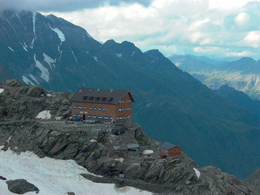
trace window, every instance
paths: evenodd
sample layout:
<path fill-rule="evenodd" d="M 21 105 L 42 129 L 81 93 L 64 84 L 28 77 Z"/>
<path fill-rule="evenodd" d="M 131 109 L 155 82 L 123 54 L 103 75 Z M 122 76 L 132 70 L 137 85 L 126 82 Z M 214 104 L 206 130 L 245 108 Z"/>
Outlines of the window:
<path fill-rule="evenodd" d="M 107 100 L 110 102 L 114 99 L 111 97 Z"/>
<path fill-rule="evenodd" d="M 125 109 L 127 110 L 125 111 L 129 111 L 133 109 L 130 107 Z"/>
<path fill-rule="evenodd" d="M 108 116 L 104 116 L 104 119 L 107 120 L 109 119 Z"/>
<path fill-rule="evenodd" d="M 89 97 L 89 100 L 93 100 L 94 97 Z"/>
<path fill-rule="evenodd" d="M 124 100 L 122 100 L 121 102 L 123 105 L 124 101 Z"/>
<path fill-rule="evenodd" d="M 127 100 L 127 103 L 131 103 L 133 101 L 131 100 Z"/>
<path fill-rule="evenodd" d="M 102 108 L 102 111 L 105 111 L 105 108 Z"/>
<path fill-rule="evenodd" d="M 105 101 L 106 99 L 106 97 L 102 97 L 102 101 Z"/>
<path fill-rule="evenodd" d="M 118 111 L 121 112 L 121 108 L 119 108 Z"/>
<path fill-rule="evenodd" d="M 124 117 L 119 117 L 120 120 L 124 119 L 122 118 Z"/>
<path fill-rule="evenodd" d="M 110 120 L 113 120 L 112 116 L 111 118 L 110 116 Z"/>
<path fill-rule="evenodd" d="M 74 118 L 77 117 L 77 114 L 74 114 Z"/>
<path fill-rule="evenodd" d="M 82 106 L 78 106 L 78 109 L 82 109 Z"/>
<path fill-rule="evenodd" d="M 92 118 L 95 119 L 96 119 L 96 115 L 92 115 Z"/>
<path fill-rule="evenodd" d="M 89 96 L 83 96 L 83 100 L 87 100 L 87 97 Z"/>
<path fill-rule="evenodd" d="M 116 116 L 116 120 L 119 120 L 118 116 L 117 118 Z"/>
<path fill-rule="evenodd" d="M 96 97 L 95 100 L 98 101 L 99 101 L 100 97 Z"/>
<path fill-rule="evenodd" d="M 102 116 L 98 116 L 98 119 L 102 119 L 103 117 Z"/>
<path fill-rule="evenodd" d="M 93 110 L 92 106 L 91 108 L 90 106 L 90 110 Z"/>
<path fill-rule="evenodd" d="M 99 111 L 102 111 L 102 108 L 99 108 Z"/>
<path fill-rule="evenodd" d="M 74 109 L 77 109 L 77 106 L 74 106 Z"/>
<path fill-rule="evenodd" d="M 86 110 L 86 106 L 82 107 L 85 109 L 83 110 Z"/>
<path fill-rule="evenodd" d="M 93 110 L 96 110 L 96 107 L 93 107 Z"/>
<path fill-rule="evenodd" d="M 88 115 L 89 120 L 91 117 L 91 115 Z"/>

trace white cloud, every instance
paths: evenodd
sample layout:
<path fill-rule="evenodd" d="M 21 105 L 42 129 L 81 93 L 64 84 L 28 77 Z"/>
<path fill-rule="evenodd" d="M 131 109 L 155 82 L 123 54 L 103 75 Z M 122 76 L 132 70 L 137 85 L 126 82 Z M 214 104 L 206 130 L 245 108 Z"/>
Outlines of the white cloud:
<path fill-rule="evenodd" d="M 240 13 L 234 18 L 236 24 L 241 26 L 246 24 L 249 20 L 250 19 L 250 15 L 248 13 L 244 12 Z"/>
<path fill-rule="evenodd" d="M 117 6 L 125 3 L 126 4 L 138 3 L 143 5 L 146 6 L 150 5 L 151 1 L 152 0 L 120 0 L 122 1 L 114 0 L 63 0 L 0 0 L 0 10 L 3 9 L 16 9 L 21 10 L 42 11 L 46 11 L 44 12 L 52 11 L 67 12 L 85 9 L 88 8 L 92 8 L 101 7 L 108 4 L 113 6 Z"/>
<path fill-rule="evenodd" d="M 220 49 L 221 48 L 215 47 L 196 47 L 192 50 L 195 52 L 200 53 L 211 53 L 216 51 Z"/>
<path fill-rule="evenodd" d="M 247 45 L 248 43 L 248 46 L 255 48 L 259 48 L 260 44 L 260 31 L 251 31 L 251 33 L 250 31 L 244 39 L 244 41 Z"/>
<path fill-rule="evenodd" d="M 226 55 L 228 57 L 244 57 L 252 55 L 253 55 L 255 54 L 249 51 L 243 51 L 241 52 L 227 52 Z"/>
<path fill-rule="evenodd" d="M 79 0 L 74 3 L 74 0 L 37 1 L 29 0 L 19 0 L 19 2 L 32 2 L 32 6 L 41 7 L 44 14 L 52 13 L 86 29 L 91 36 L 97 40 L 104 42 L 110 39 L 120 42 L 127 40 L 134 43 L 143 50 L 158 48 L 166 55 L 175 52 L 179 54 L 190 52 L 196 54 L 212 55 L 212 49 L 217 48 L 214 55 L 219 57 L 227 55 L 227 48 L 235 53 L 239 53 L 249 50 L 245 47 L 251 47 L 251 50 L 258 50 L 259 45 L 258 28 L 256 22 L 260 20 L 259 11 L 260 3 L 252 0 L 165 0 L 131 0 L 127 1 L 107 0 L 96 1 L 92 0 Z M 260 48 L 259 51 L 250 51 L 251 57 L 255 57 L 260 58 Z M 54 12 L 51 7 L 62 6 L 54 9 L 60 12 Z M 15 2 L 19 5 L 18 0 L 10 0 L 10 2 Z M 0 0 L 0 4 L 7 1 Z M 251 2 L 250 7 L 247 3 Z M 258 57 L 255 54 L 259 53 Z"/>
<path fill-rule="evenodd" d="M 247 3 L 251 1 L 255 1 L 253 0 L 211 0 L 209 1 L 210 9 L 231 9 L 238 8 L 243 6 Z"/>

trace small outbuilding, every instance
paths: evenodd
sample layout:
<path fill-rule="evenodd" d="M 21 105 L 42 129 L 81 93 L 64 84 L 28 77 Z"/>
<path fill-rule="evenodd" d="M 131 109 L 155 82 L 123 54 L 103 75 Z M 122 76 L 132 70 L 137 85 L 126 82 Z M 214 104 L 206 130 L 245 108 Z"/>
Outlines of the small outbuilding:
<path fill-rule="evenodd" d="M 127 156 L 136 157 L 140 155 L 140 148 L 139 144 L 130 144 L 128 145 L 127 146 Z"/>
<path fill-rule="evenodd" d="M 182 148 L 173 144 L 167 142 L 163 142 L 165 143 L 160 144 L 160 152 L 164 155 L 169 156 L 167 157 L 180 156 L 182 153 Z"/>

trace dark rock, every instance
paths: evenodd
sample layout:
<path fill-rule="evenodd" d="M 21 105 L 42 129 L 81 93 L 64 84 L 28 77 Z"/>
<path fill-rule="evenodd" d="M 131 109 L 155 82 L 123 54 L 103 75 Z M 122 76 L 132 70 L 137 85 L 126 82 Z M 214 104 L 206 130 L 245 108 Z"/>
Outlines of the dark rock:
<path fill-rule="evenodd" d="M 34 185 L 28 182 L 27 181 L 27 180 L 22 179 L 18 179 L 16 180 L 9 180 L 6 182 L 8 186 L 9 191 L 17 194 L 22 194 L 33 191 L 36 191 L 37 194 L 39 191 L 39 189 Z"/>
<path fill-rule="evenodd" d="M 73 192 L 67 192 L 67 195 L 75 195 L 75 193 Z"/>
<path fill-rule="evenodd" d="M 31 86 L 27 92 L 27 95 L 33 97 L 39 97 L 41 93 L 42 94 L 43 93 L 43 89 L 41 87 L 37 86 Z"/>
<path fill-rule="evenodd" d="M 24 85 L 23 83 L 18 80 L 14 79 L 10 80 L 7 80 L 6 83 L 8 86 L 15 87 L 20 87 Z"/>
<path fill-rule="evenodd" d="M 6 178 L 2 176 L 0 176 L 1 181 L 2 180 L 6 180 Z"/>

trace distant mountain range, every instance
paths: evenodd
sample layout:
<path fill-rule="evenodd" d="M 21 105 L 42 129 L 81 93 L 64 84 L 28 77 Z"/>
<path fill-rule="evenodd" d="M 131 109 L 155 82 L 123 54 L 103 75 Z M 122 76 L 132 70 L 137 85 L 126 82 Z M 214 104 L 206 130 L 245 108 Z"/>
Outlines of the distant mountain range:
<path fill-rule="evenodd" d="M 38 13 L 25 11 L 19 12 L 7 10 L 0 17 L 0 32 L 1 36 L 0 45 L 0 77 L 2 81 L 6 79 L 15 78 L 20 80 L 27 84 L 42 86 L 45 90 L 53 90 L 57 92 L 74 92 L 80 87 L 130 90 L 135 100 L 133 122 L 138 122 L 149 136 L 159 141 L 167 141 L 182 147 L 184 151 L 201 166 L 213 165 L 219 167 L 224 171 L 235 175 L 241 178 L 245 177 L 259 168 L 260 152 L 260 146 L 258 138 L 260 134 L 259 126 L 260 122 L 259 117 L 251 111 L 235 104 L 217 94 L 189 74 L 181 70 L 157 50 L 151 50 L 144 53 L 132 43 L 125 41 L 120 43 L 110 40 L 102 44 L 92 38 L 84 29 L 52 15 L 44 16 Z M 220 65 L 208 61 L 200 66 L 209 66 L 208 69 Z M 197 69 L 194 62 L 193 70 Z"/>
<path fill-rule="evenodd" d="M 232 87 L 239 91 L 243 91 L 245 93 L 253 99 L 260 99 L 260 62 L 248 57 L 244 57 L 238 60 L 229 62 L 220 61 L 212 60 L 204 57 L 197 57 L 190 55 L 172 55 L 168 58 L 181 69 L 189 73 L 196 78 L 206 85 L 210 88 L 215 90 L 220 88 L 220 86 L 227 84 Z"/>

